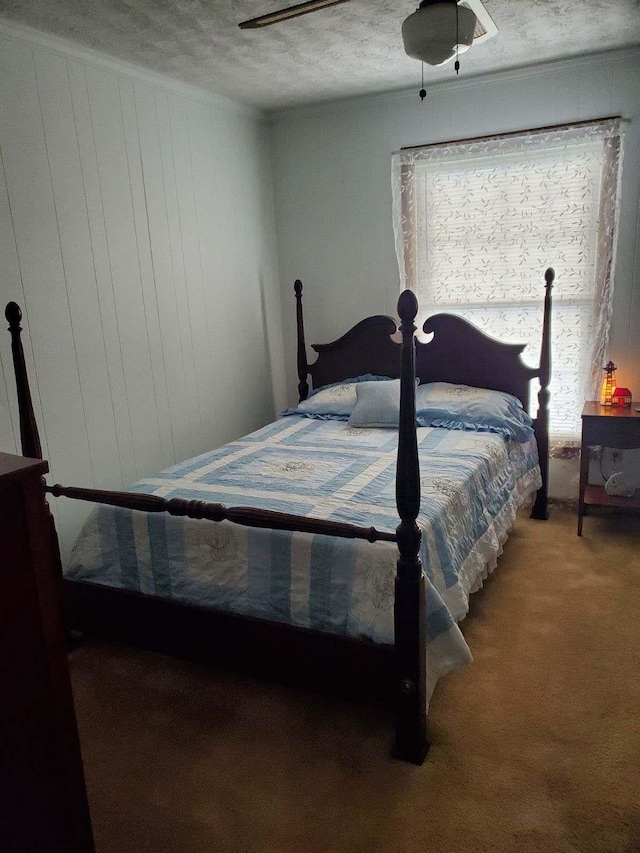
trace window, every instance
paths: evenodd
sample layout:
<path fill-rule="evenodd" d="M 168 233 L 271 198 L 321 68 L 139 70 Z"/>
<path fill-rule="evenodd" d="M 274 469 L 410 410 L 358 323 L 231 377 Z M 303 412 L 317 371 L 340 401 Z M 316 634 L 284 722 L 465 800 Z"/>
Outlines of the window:
<path fill-rule="evenodd" d="M 553 266 L 556 272 L 552 326 L 552 366 L 550 430 L 555 438 L 574 438 L 578 432 L 583 400 L 595 397 L 607 350 L 613 277 L 616 203 L 620 156 L 620 120 L 616 119 L 553 129 L 403 150 L 393 156 L 394 224 L 402 284 L 416 291 L 423 316 L 441 312 L 459 314 L 499 340 L 528 344 L 522 358 L 531 366 L 539 362 L 545 268 Z"/>

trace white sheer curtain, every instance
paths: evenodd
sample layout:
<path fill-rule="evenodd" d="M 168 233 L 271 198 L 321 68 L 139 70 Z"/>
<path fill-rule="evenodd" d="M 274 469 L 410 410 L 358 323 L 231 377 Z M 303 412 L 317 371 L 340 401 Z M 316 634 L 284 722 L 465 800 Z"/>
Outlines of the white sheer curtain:
<path fill-rule="evenodd" d="M 549 266 L 555 267 L 550 432 L 557 440 L 577 437 L 583 400 L 597 398 L 602 366 L 606 362 L 611 314 L 618 192 L 622 154 L 622 119 L 612 119 L 550 129 L 406 149 L 393 154 L 392 176 L 395 242 L 402 286 L 416 291 L 423 317 L 443 311 L 463 316 L 491 335 L 505 341 L 527 343 L 523 359 L 532 366 L 538 363 L 543 306 L 543 271 Z"/>

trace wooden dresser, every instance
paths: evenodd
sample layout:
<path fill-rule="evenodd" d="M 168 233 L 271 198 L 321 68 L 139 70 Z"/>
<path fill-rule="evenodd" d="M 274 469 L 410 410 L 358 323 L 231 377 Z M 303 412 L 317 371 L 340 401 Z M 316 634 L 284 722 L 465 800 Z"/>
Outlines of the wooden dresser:
<path fill-rule="evenodd" d="M 40 479 L 48 469 L 47 462 L 0 453 L 0 851 L 21 853 L 92 853 L 94 848 L 62 626 L 59 563 L 51 541 L 52 526 Z"/>

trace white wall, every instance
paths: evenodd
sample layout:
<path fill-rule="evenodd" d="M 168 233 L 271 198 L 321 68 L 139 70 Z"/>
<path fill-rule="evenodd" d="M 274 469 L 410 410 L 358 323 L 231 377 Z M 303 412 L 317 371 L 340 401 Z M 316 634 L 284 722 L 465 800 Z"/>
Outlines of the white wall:
<path fill-rule="evenodd" d="M 284 363 L 288 370 L 289 400 L 296 399 L 293 279 L 303 278 L 308 341 L 330 341 L 367 313 L 394 313 L 398 282 L 391 226 L 390 154 L 401 146 L 621 113 L 633 119 L 626 146 L 612 350 L 621 378 L 640 398 L 640 269 L 638 204 L 640 173 L 637 112 L 638 53 L 629 51 L 433 86 L 424 105 L 413 92 L 357 99 L 276 114 L 271 135 L 276 198 L 280 277 L 277 272 L 269 143 L 263 114 L 38 34 L 0 23 L 0 303 L 15 299 L 25 309 L 24 340 L 36 411 L 53 481 L 117 489 L 167 465 L 228 441 L 270 419 L 284 403 Z M 18 452 L 19 440 L 8 332 L 0 333 L 0 450 Z M 65 554 L 88 508 L 62 499 L 55 506 Z M 279 283 L 286 334 L 283 360 Z"/>
<path fill-rule="evenodd" d="M 527 69 L 453 81 L 432 86 L 423 104 L 418 97 L 419 66 L 416 62 L 416 87 L 413 91 L 353 99 L 313 107 L 287 110 L 273 115 L 274 177 L 289 401 L 295 400 L 294 305 L 291 288 L 296 277 L 304 282 L 306 338 L 309 343 L 331 341 L 368 313 L 395 313 L 399 282 L 393 239 L 391 211 L 391 154 L 400 147 L 616 115 L 632 119 L 626 138 L 611 348 L 611 356 L 619 367 L 618 380 L 640 396 L 640 235 L 639 204 L 640 166 L 640 51 L 633 49 L 547 64 Z M 576 490 L 577 471 L 554 478 L 555 494 L 571 494 Z"/>
<path fill-rule="evenodd" d="M 229 441 L 272 419 L 283 398 L 281 327 L 268 130 L 260 113 L 70 47 L 56 40 L 0 27 L 0 303 L 17 300 L 25 314 L 23 337 L 45 457 L 50 461 L 52 482 L 117 489 L 164 467 Z M 19 435 L 8 331 L 0 333 L 0 450 L 18 452 Z M 61 499 L 55 503 L 64 554 L 68 550 L 88 506 Z"/>

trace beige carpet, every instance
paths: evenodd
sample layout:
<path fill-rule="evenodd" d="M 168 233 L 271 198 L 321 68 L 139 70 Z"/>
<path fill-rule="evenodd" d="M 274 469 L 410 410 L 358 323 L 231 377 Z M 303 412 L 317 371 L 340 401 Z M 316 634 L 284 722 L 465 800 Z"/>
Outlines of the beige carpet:
<path fill-rule="evenodd" d="M 240 678 L 179 661 L 110 645 L 88 645 L 72 654 L 72 671 L 95 834 L 100 853 L 237 853 L 307 851 L 358 853 L 454 853 L 506 851 L 515 853 L 640 851 L 631 835 L 640 807 L 640 519 L 628 516 L 586 518 L 584 539 L 577 539 L 575 516 L 556 509 L 548 523 L 519 519 L 494 575 L 473 599 L 471 614 L 462 625 L 476 662 L 440 681 L 430 711 L 431 752 L 420 769 L 389 759 L 391 727 L 384 713 Z"/>

